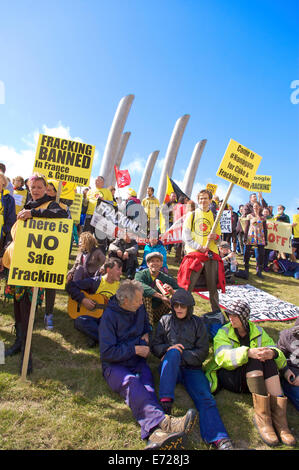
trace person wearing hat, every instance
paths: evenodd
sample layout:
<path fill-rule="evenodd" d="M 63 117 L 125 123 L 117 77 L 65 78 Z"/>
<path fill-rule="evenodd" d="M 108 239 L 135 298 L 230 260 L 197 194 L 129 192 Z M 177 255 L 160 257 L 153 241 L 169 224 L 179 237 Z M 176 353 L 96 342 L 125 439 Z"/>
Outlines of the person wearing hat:
<path fill-rule="evenodd" d="M 207 331 L 202 318 L 193 314 L 195 302 L 192 294 L 184 289 L 178 288 L 170 300 L 171 312 L 161 318 L 157 326 L 151 346 L 152 353 L 161 360 L 160 371 L 159 399 L 162 407 L 167 414 L 171 413 L 175 395 L 175 388 L 177 383 L 182 383 L 193 400 L 199 415 L 199 423 L 202 439 L 207 443 L 220 450 L 227 450 L 233 448 L 231 441 L 219 414 L 216 402 L 210 391 L 209 383 L 202 369 L 202 365 L 209 353 L 209 341 Z"/>
<path fill-rule="evenodd" d="M 162 272 L 163 260 L 163 255 L 159 252 L 151 252 L 146 257 L 147 269 L 135 273 L 135 279 L 141 282 L 144 290 L 144 303 L 148 314 L 149 320 L 152 326 L 165 314 L 170 311 L 170 304 L 169 295 L 171 296 L 178 287 L 177 281 L 171 275 Z M 156 281 L 160 281 L 165 289 L 165 293 L 162 293 L 157 286 Z"/>
<path fill-rule="evenodd" d="M 234 283 L 234 280 L 233 275 L 237 268 L 237 263 L 236 256 L 235 252 L 232 252 L 231 249 L 230 243 L 226 241 L 221 241 L 219 245 L 219 253 L 222 259 L 224 266 L 226 283 L 230 283 L 230 284 Z M 233 272 L 232 267 L 233 263 L 235 267 L 234 271 Z"/>
<path fill-rule="evenodd" d="M 160 252 L 163 256 L 163 265 L 161 269 L 161 270 L 167 274 L 168 274 L 167 256 L 167 252 L 166 249 L 161 240 L 158 239 L 155 233 L 149 235 L 148 243 L 145 244 L 143 254 L 143 258 L 138 270 L 142 270 L 147 268 L 146 260 L 146 256 L 150 253 L 155 252 Z"/>
<path fill-rule="evenodd" d="M 261 438 L 268 446 L 277 446 L 280 439 L 284 444 L 292 446 L 296 443 L 295 439 L 288 427 L 286 415 L 287 400 L 283 392 L 278 371 L 284 371 L 287 367 L 287 362 L 284 355 L 264 329 L 249 320 L 250 314 L 250 307 L 245 301 L 235 300 L 225 309 L 230 322 L 220 328 L 214 338 L 214 357 L 206 367 L 206 375 L 210 383 L 212 394 L 222 388 L 235 393 L 251 393 L 253 398 L 254 416 L 253 420 Z"/>

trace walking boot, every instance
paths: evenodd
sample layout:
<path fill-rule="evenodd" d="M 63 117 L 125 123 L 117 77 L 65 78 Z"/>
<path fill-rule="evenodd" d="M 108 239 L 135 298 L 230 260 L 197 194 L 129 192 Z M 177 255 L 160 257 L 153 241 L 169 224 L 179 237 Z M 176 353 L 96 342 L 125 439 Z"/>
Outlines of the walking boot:
<path fill-rule="evenodd" d="M 292 446 L 296 446 L 296 439 L 292 434 L 288 426 L 286 413 L 287 409 L 287 397 L 281 397 L 271 396 L 270 401 L 272 420 L 275 429 L 277 434 L 280 439 L 285 445 Z"/>
<path fill-rule="evenodd" d="M 16 337 L 14 344 L 9 348 L 6 350 L 5 351 L 5 357 L 12 356 L 20 352 L 21 352 L 22 344 L 22 333 L 21 324 L 19 323 L 15 323 L 15 327 Z"/>
<path fill-rule="evenodd" d="M 195 410 L 189 409 L 185 416 L 178 418 L 166 415 L 165 417 L 156 429 L 150 434 L 145 450 L 156 450 L 158 449 L 163 450 L 180 449 L 184 449 L 186 435 L 191 431 L 196 421 L 197 414 Z"/>
<path fill-rule="evenodd" d="M 278 438 L 273 427 L 271 415 L 270 400 L 270 395 L 266 396 L 256 394 L 252 393 L 254 412 L 253 422 L 259 433 L 261 438 L 267 445 L 271 446 L 275 446 L 279 444 Z"/>

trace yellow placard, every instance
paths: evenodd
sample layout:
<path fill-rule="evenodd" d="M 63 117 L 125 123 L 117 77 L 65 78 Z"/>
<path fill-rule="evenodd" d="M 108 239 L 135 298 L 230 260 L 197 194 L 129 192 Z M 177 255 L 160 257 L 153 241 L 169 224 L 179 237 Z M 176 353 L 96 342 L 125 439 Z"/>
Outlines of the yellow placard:
<path fill-rule="evenodd" d="M 294 214 L 293 217 L 293 224 L 297 224 L 293 227 L 293 232 L 294 238 L 299 238 L 299 214 Z"/>
<path fill-rule="evenodd" d="M 68 267 L 69 253 L 73 225 L 73 221 L 69 219 L 62 219 L 32 218 L 25 221 L 18 219 L 11 264 L 9 271 L 8 284 L 15 285 L 59 289 L 64 289 Z"/>
<path fill-rule="evenodd" d="M 36 154 L 33 171 L 43 174 L 47 179 L 52 178 L 56 180 L 70 182 L 82 186 L 88 186 L 90 178 L 95 150 L 95 146 L 83 143 L 46 135 L 40 134 Z"/>
<path fill-rule="evenodd" d="M 80 221 L 81 212 L 82 208 L 83 195 L 79 193 L 76 193 L 75 196 L 74 200 L 72 204 L 69 208 L 71 215 L 72 218 L 75 224 L 78 224 Z"/>
<path fill-rule="evenodd" d="M 207 190 L 210 191 L 213 196 L 216 194 L 217 189 L 218 185 L 210 183 L 208 183 L 206 187 Z"/>
<path fill-rule="evenodd" d="M 217 172 L 217 176 L 218 176 L 245 189 L 249 190 L 262 157 L 232 139 L 231 138 Z"/>
<path fill-rule="evenodd" d="M 253 179 L 253 181 L 250 187 L 250 191 L 256 191 L 260 192 L 271 193 L 272 176 L 264 175 L 255 175 Z"/>

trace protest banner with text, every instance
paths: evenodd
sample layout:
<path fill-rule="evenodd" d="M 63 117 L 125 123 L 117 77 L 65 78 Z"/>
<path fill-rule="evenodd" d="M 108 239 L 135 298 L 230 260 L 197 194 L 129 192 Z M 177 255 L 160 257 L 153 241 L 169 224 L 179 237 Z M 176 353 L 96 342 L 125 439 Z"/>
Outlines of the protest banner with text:
<path fill-rule="evenodd" d="M 33 171 L 43 174 L 47 178 L 52 178 L 59 181 L 64 181 L 74 183 L 81 186 L 88 186 L 90 178 L 95 150 L 95 146 L 90 145 L 80 142 L 68 140 L 61 138 L 40 134 L 36 154 Z"/>
<path fill-rule="evenodd" d="M 262 175 L 255 175 L 252 183 L 250 187 L 250 191 L 255 191 L 262 192 L 271 193 L 272 176 Z"/>
<path fill-rule="evenodd" d="M 35 287 L 59 289 L 65 289 L 66 277 L 68 268 L 69 252 L 73 225 L 73 221 L 69 219 L 59 219 L 34 218 L 23 221 L 18 219 L 14 248 L 9 273 L 8 284 Z"/>

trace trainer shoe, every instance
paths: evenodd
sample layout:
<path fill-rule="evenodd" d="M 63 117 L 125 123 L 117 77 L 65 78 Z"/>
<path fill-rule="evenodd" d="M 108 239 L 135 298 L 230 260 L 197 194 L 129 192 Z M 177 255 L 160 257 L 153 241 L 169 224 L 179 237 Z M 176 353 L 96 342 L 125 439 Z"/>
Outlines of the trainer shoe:
<path fill-rule="evenodd" d="M 54 327 L 53 322 L 53 314 L 49 314 L 48 316 L 47 313 L 44 317 L 45 328 L 48 330 L 53 330 Z"/>

